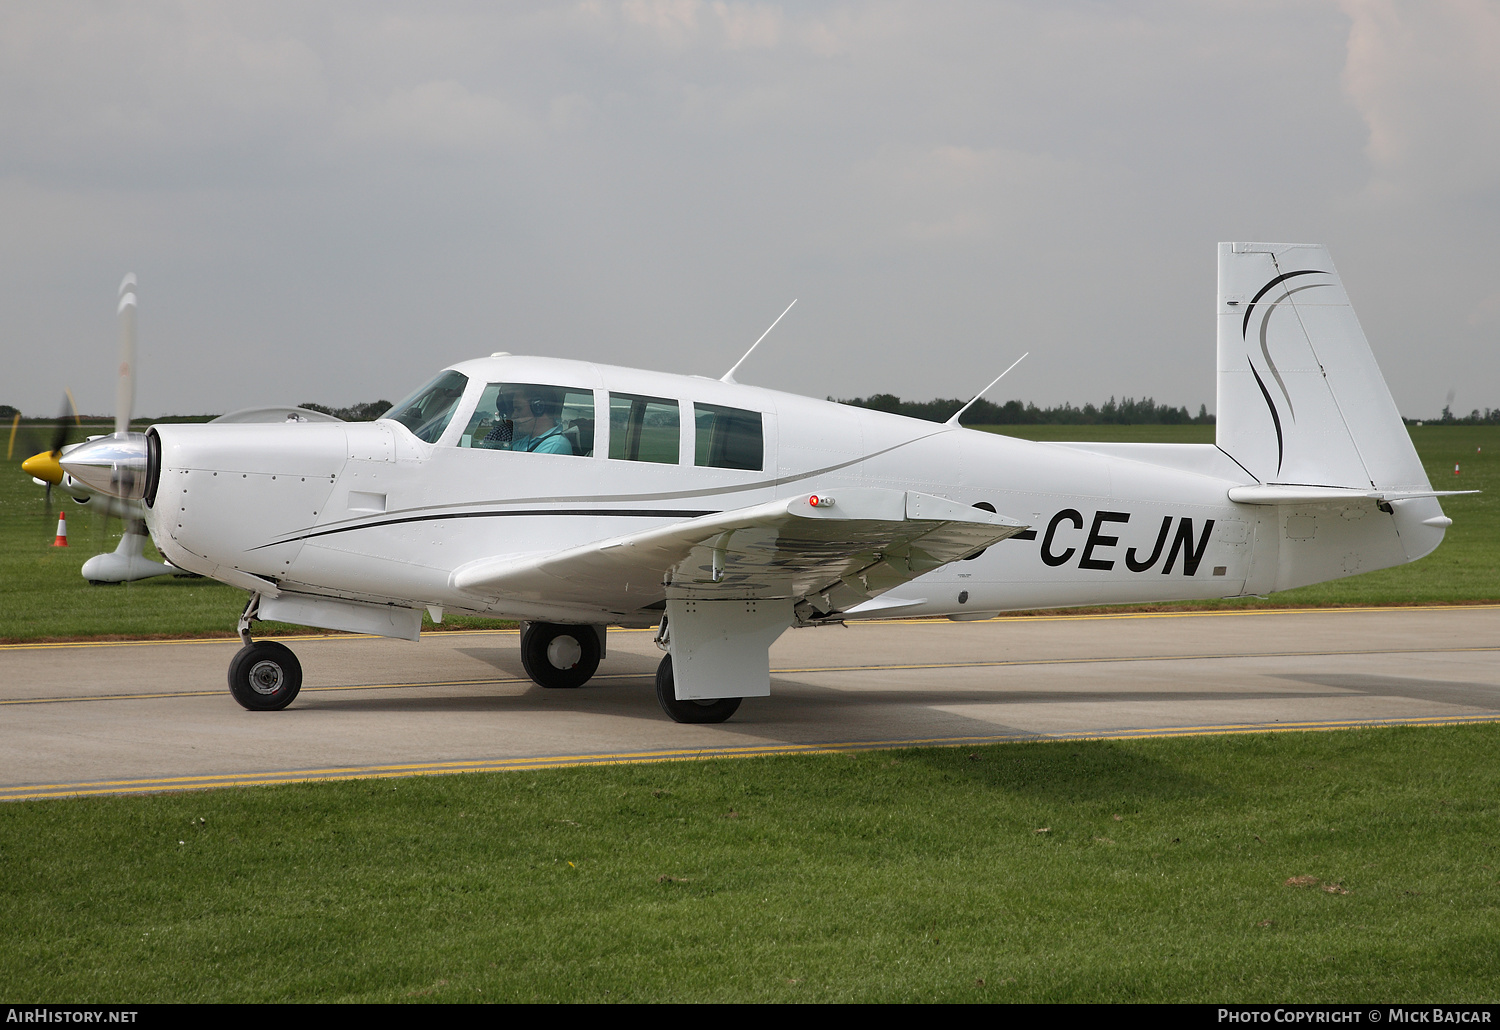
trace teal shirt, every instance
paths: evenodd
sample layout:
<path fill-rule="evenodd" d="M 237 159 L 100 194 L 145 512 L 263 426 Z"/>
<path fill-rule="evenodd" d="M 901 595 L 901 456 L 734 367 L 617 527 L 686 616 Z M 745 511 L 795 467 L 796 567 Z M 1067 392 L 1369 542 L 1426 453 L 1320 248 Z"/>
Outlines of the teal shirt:
<path fill-rule="evenodd" d="M 510 444 L 511 451 L 573 455 L 574 451 L 571 442 L 564 434 L 562 426 L 555 426 L 539 437 L 516 436 Z"/>

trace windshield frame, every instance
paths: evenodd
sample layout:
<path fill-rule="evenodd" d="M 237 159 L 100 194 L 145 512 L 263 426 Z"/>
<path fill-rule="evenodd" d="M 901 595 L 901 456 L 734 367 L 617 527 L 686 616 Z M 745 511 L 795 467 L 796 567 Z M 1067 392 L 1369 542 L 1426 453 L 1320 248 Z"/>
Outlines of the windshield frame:
<path fill-rule="evenodd" d="M 474 380 L 465 373 L 450 368 L 443 370 L 382 414 L 378 419 L 396 422 L 422 442 L 437 445 L 448 435 L 459 413 L 472 406 Z M 429 394 L 436 392 L 446 382 L 451 384 L 446 392 L 451 392 L 458 380 L 463 384 L 452 401 L 444 410 L 425 417 L 415 426 L 401 416 L 411 410 Z"/>

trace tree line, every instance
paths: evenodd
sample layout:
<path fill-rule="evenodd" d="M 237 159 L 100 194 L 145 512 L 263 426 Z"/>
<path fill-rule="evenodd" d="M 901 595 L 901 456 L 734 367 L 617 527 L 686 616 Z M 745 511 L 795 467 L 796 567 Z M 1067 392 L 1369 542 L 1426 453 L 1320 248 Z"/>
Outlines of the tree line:
<path fill-rule="evenodd" d="M 1059 406 L 1043 408 L 1033 403 L 1013 400 L 998 404 L 980 398 L 959 419 L 962 425 L 1018 425 L 1041 424 L 1097 425 L 1104 424 L 1157 425 L 1214 424 L 1215 418 L 1202 404 L 1196 417 L 1186 408 L 1159 404 L 1152 398 L 1127 398 L 1119 402 L 1113 396 L 1104 405 L 1088 403 L 1078 408 L 1067 402 Z M 947 421 L 965 402 L 958 399 L 937 399 L 929 401 L 905 401 L 893 394 L 876 394 L 866 398 L 836 399 L 840 403 L 938 422 Z"/>
<path fill-rule="evenodd" d="M 1013 425 L 1046 424 L 1088 425 L 1111 424 L 1159 424 L 1164 425 L 1215 424 L 1215 416 L 1207 412 L 1206 404 L 1201 404 L 1197 415 L 1191 415 L 1187 408 L 1158 404 L 1151 398 L 1117 400 L 1113 396 L 1103 405 L 1088 403 L 1078 408 L 1067 402 L 1059 406 L 1043 408 L 1035 404 L 1012 399 L 1000 405 L 981 398 L 959 420 L 965 425 Z M 929 401 L 906 401 L 893 394 L 884 393 L 862 398 L 839 399 L 828 396 L 830 401 L 937 422 L 945 421 L 965 403 L 959 399 L 936 399 Z M 299 406 L 355 422 L 374 420 L 390 408 L 392 403 L 384 399 L 337 408 L 306 401 Z M 1458 416 L 1446 405 L 1437 419 L 1403 419 L 1408 424 L 1447 425 L 1500 425 L 1500 408 L 1473 409 L 1468 415 Z M 16 407 L 0 403 L 0 420 L 8 422 L 20 416 L 24 422 L 52 421 L 37 416 L 25 417 Z M 160 421 L 207 421 L 212 415 L 193 416 L 161 416 Z M 86 421 L 110 421 L 106 416 L 83 416 Z"/>
<path fill-rule="evenodd" d="M 1482 410 L 1475 408 L 1466 416 L 1455 416 L 1450 406 L 1445 405 L 1439 418 L 1426 420 L 1424 424 L 1437 425 L 1491 425 L 1500 424 L 1500 408 L 1492 409 L 1487 407 Z M 1405 419 L 1408 424 L 1423 424 L 1423 420 Z"/>
<path fill-rule="evenodd" d="M 310 402 L 302 402 L 299 407 L 331 415 L 348 422 L 362 422 L 373 421 L 392 407 L 392 402 L 385 400 L 377 400 L 371 402 L 357 403 L 348 407 L 336 408 Z"/>

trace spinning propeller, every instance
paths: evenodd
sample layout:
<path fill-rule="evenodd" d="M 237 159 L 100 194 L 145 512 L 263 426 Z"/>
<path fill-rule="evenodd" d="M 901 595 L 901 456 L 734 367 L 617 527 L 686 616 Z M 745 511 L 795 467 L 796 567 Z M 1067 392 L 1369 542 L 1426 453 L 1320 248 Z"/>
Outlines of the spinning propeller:
<path fill-rule="evenodd" d="M 57 485 L 98 515 L 100 551 L 107 534 L 106 519 L 113 515 L 126 523 L 120 542 L 113 552 L 97 554 L 83 565 L 82 575 L 92 582 L 122 582 L 175 572 L 171 567 L 146 559 L 142 554 L 148 537 L 140 501 L 145 489 L 146 441 L 144 434 L 129 432 L 135 393 L 136 315 L 137 304 L 135 275 L 124 277 L 119 289 L 120 357 L 117 372 L 114 434 L 66 447 L 68 409 L 64 410 L 48 450 L 39 453 L 23 462 L 23 469 L 47 485 L 47 500 L 49 513 L 52 486 Z M 13 426 L 11 448 L 14 444 L 15 430 Z"/>
<path fill-rule="evenodd" d="M 135 392 L 136 278 L 129 273 L 121 283 L 118 309 L 121 331 L 121 342 L 116 389 L 115 432 L 69 449 L 60 463 L 65 472 L 107 500 L 139 501 L 145 493 L 146 439 L 144 434 L 129 431 Z M 125 506 L 111 504 L 104 508 L 111 514 L 139 522 L 139 512 L 128 513 Z"/>

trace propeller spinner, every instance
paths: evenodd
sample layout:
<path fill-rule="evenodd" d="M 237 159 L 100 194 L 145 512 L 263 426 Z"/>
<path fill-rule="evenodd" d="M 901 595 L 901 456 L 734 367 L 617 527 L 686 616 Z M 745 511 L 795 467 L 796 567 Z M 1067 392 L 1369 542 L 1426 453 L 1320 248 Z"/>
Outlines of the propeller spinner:
<path fill-rule="evenodd" d="M 70 394 L 65 391 L 64 404 L 58 417 L 48 449 L 33 455 L 22 462 L 21 469 L 39 482 L 46 485 L 46 510 L 50 516 L 52 488 L 63 482 L 64 472 L 60 465 L 60 460 L 69 430 L 67 423 L 70 416 L 76 421 L 78 416 Z M 14 446 L 15 426 L 12 427 L 12 447 Z"/>
<path fill-rule="evenodd" d="M 144 497 L 146 488 L 147 444 L 145 435 L 137 433 L 119 433 L 87 442 L 69 450 L 59 463 L 63 471 L 99 493 L 126 500 L 138 500 Z"/>

